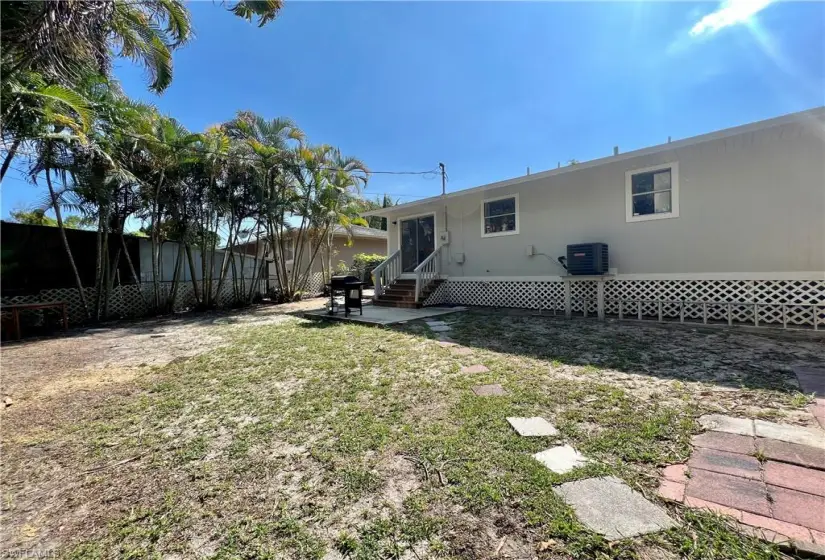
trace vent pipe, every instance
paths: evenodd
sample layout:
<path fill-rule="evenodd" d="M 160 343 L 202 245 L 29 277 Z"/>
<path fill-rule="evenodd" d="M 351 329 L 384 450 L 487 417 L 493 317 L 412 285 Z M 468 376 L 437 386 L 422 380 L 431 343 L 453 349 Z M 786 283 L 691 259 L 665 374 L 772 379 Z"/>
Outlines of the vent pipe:
<path fill-rule="evenodd" d="M 614 146 L 613 151 L 613 155 L 615 156 L 619 154 L 619 148 L 618 146 Z"/>

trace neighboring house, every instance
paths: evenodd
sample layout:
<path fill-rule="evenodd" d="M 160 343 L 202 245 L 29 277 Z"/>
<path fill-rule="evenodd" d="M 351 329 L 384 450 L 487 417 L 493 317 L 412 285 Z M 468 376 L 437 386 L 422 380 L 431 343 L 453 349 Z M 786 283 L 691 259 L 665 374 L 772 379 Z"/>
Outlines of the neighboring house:
<path fill-rule="evenodd" d="M 361 226 L 353 226 L 346 228 L 336 225 L 333 234 L 332 252 L 330 256 L 325 250 L 319 252 L 312 265 L 310 277 L 306 290 L 310 292 L 318 292 L 323 290 L 323 272 L 329 263 L 334 274 L 341 264 L 352 268 L 354 255 L 361 253 L 386 255 L 388 247 L 387 238 L 387 231 Z M 288 272 L 291 272 L 295 256 L 303 243 L 303 252 L 302 261 L 306 267 L 312 249 L 306 242 L 306 235 L 302 243 L 298 243 L 297 232 L 292 232 L 292 242 L 286 248 L 286 263 Z M 264 244 L 256 240 L 237 245 L 236 250 L 251 255 L 262 255 Z M 270 247 L 265 258 L 269 261 L 275 261 Z M 275 278 L 275 270 L 270 269 L 270 280 Z"/>
<path fill-rule="evenodd" d="M 655 146 L 370 212 L 364 215 L 387 217 L 389 257 L 377 270 L 376 304 L 415 305 L 442 303 L 532 308 L 558 311 L 670 319 L 794 325 L 821 328 L 825 325 L 825 108 L 819 108 Z M 556 258 L 566 255 L 566 245 L 601 241 L 609 245 L 609 274 L 595 278 L 570 277 Z"/>

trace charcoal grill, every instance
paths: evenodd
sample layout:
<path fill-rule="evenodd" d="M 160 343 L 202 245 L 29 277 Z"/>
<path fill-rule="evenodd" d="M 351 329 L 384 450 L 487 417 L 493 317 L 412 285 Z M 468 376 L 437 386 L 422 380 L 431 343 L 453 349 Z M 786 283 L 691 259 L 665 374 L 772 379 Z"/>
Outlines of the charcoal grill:
<path fill-rule="evenodd" d="M 345 316 L 348 316 L 352 309 L 358 309 L 360 314 L 363 315 L 362 298 L 363 286 L 366 284 L 354 276 L 349 275 L 345 276 L 333 276 L 329 284 L 326 284 L 330 294 L 330 304 L 329 315 L 335 314 L 335 295 L 342 294 L 344 298 L 344 302 Z"/>

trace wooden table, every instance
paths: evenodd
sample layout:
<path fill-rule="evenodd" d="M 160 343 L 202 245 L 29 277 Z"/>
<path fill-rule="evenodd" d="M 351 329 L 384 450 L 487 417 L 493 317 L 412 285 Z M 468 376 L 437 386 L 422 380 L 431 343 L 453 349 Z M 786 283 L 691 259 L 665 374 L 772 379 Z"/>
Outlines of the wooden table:
<path fill-rule="evenodd" d="M 12 314 L 15 334 L 15 338 L 19 340 L 21 338 L 20 315 L 20 311 L 25 310 L 33 310 L 56 309 L 61 311 L 64 331 L 68 331 L 68 319 L 66 302 L 61 301 L 55 302 L 42 302 L 14 304 L 7 304 L 0 306 L 0 311 L 10 311 Z"/>

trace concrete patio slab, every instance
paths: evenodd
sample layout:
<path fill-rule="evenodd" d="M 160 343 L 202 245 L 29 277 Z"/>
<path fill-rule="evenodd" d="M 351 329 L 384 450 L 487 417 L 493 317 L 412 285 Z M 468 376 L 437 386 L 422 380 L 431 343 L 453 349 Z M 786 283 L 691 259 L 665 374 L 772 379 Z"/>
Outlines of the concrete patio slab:
<path fill-rule="evenodd" d="M 507 420 L 519 435 L 526 437 L 539 437 L 554 436 L 558 434 L 558 430 L 548 421 L 541 417 L 508 417 Z"/>
<path fill-rule="evenodd" d="M 609 541 L 632 537 L 668 529 L 676 526 L 675 522 L 660 508 L 647 500 L 616 477 L 602 477 L 564 483 L 553 491 L 570 504 L 580 521 L 591 530 L 603 535 Z"/>
<path fill-rule="evenodd" d="M 792 368 L 796 376 L 802 392 L 808 394 L 814 393 L 816 397 L 825 397 L 825 369 L 813 368 L 800 366 L 796 366 Z"/>
<path fill-rule="evenodd" d="M 472 387 L 473 393 L 478 396 L 504 396 L 508 394 L 500 384 L 490 384 L 488 385 L 480 385 Z"/>
<path fill-rule="evenodd" d="M 368 304 L 363 306 L 363 315 L 359 315 L 357 310 L 346 318 L 342 312 L 330 316 L 326 310 L 311 311 L 303 313 L 303 317 L 314 319 L 325 319 L 350 322 L 383 325 L 389 325 L 448 314 L 466 310 L 466 308 L 460 307 L 435 306 L 416 309 L 385 307 Z"/>
<path fill-rule="evenodd" d="M 583 466 L 590 461 L 570 445 L 564 445 L 555 447 L 539 452 L 532 456 L 550 470 L 559 474 L 564 474 L 571 471 L 576 468 Z"/>

